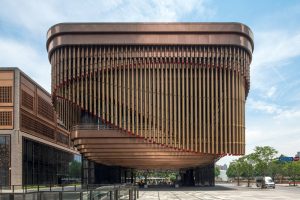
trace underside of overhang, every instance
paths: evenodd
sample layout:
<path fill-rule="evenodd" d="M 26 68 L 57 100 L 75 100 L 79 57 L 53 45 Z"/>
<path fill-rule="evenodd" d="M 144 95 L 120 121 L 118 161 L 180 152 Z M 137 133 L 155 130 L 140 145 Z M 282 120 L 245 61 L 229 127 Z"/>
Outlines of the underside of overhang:
<path fill-rule="evenodd" d="M 72 132 L 72 139 L 77 148 L 85 158 L 98 163 L 110 166 L 120 166 L 129 168 L 144 169 L 175 169 L 195 167 L 204 166 L 212 163 L 221 156 L 217 155 L 213 155 L 194 152 L 184 151 L 159 144 L 153 143 L 151 141 L 128 134 L 125 133 L 117 129 L 85 129 L 75 129 Z"/>

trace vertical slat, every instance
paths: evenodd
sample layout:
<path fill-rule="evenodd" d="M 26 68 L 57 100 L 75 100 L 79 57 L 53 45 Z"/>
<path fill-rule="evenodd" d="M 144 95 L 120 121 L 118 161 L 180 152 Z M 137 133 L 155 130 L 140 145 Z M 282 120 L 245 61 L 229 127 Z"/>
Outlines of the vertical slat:
<path fill-rule="evenodd" d="M 177 72 L 178 86 L 178 94 L 177 92 L 178 98 L 178 142 L 177 146 L 178 148 L 182 148 L 182 122 L 183 124 L 182 115 L 182 95 L 183 93 L 181 89 L 182 89 L 182 79 L 183 73 L 181 65 L 181 57 L 179 57 L 178 60 L 178 68 Z M 178 46 L 178 56 L 181 56 L 181 48 L 180 50 Z"/>
<path fill-rule="evenodd" d="M 207 114 L 206 118 L 207 132 L 207 152 L 210 153 L 211 153 L 211 134 L 210 119 L 211 109 L 210 104 L 211 100 L 210 91 L 211 87 L 210 82 L 210 62 L 209 49 L 207 46 L 206 51 L 207 63 L 206 68 L 207 66 L 206 73 L 206 88 L 205 86 L 207 98 L 206 99 Z"/>
<path fill-rule="evenodd" d="M 164 98 L 165 112 L 165 122 L 164 120 L 165 126 L 165 144 L 168 145 L 170 144 L 170 118 L 171 120 L 170 114 L 171 116 L 170 109 L 171 104 L 170 89 L 170 62 L 169 47 L 165 47 L 164 49 L 165 53 L 164 61 L 165 71 L 165 85 L 164 83 L 165 90 Z"/>
<path fill-rule="evenodd" d="M 217 47 L 216 46 L 214 58 L 215 60 L 215 65 L 214 69 L 215 75 L 215 89 L 214 87 L 215 93 L 215 134 L 216 138 L 215 145 L 215 152 L 216 154 L 220 154 L 220 135 L 219 130 L 220 128 L 219 123 L 220 125 L 219 116 L 220 107 L 219 100 L 219 71 L 220 67 L 219 58 L 220 57 L 219 52 L 219 48 Z"/>
<path fill-rule="evenodd" d="M 169 144 L 170 146 L 174 146 L 175 127 L 175 100 L 174 102 L 175 96 L 175 74 L 174 76 L 175 70 L 175 59 L 173 55 L 174 55 L 174 47 L 169 47 L 170 55 L 170 60 L 169 58 L 170 64 L 170 74 L 169 78 L 170 80 L 169 84 L 170 94 L 170 131 L 170 140 Z"/>
<path fill-rule="evenodd" d="M 223 154 L 224 152 L 224 138 L 223 134 L 224 130 L 224 125 L 223 118 L 224 112 L 223 108 L 224 102 L 223 83 L 224 82 L 223 75 L 223 70 L 224 66 L 223 59 L 223 47 L 221 47 L 220 50 L 220 58 L 219 79 L 219 95 L 220 113 L 220 132 L 220 153 Z"/>
<path fill-rule="evenodd" d="M 198 47 L 194 47 L 194 85 L 194 89 L 195 101 L 194 99 L 195 105 L 195 116 L 194 120 L 195 126 L 194 124 L 195 130 L 194 141 L 195 145 L 194 147 L 194 151 L 199 152 L 201 152 L 201 150 L 199 150 L 201 139 L 200 134 L 199 134 L 201 131 L 199 127 L 200 122 L 201 124 L 201 119 L 199 115 L 199 99 L 200 101 L 199 92 L 199 86 L 200 88 L 199 81 L 199 64 L 198 57 L 199 51 Z"/>
<path fill-rule="evenodd" d="M 202 97 L 203 103 L 202 101 L 203 111 L 203 118 L 202 123 L 203 129 L 203 153 L 207 153 L 207 141 L 208 137 L 207 126 L 207 119 L 206 121 L 207 115 L 207 104 L 206 106 L 207 99 L 207 95 L 206 86 L 207 86 L 206 82 L 207 76 L 206 72 L 207 68 L 207 63 L 206 61 L 207 57 L 205 49 L 205 47 L 201 50 L 203 50 L 203 54 L 202 61 L 203 66 L 201 72 L 202 70 L 202 74 L 201 74 L 203 78 L 202 79 Z"/>
<path fill-rule="evenodd" d="M 211 134 L 211 153 L 215 153 L 215 124 L 214 120 L 215 114 L 215 106 L 214 104 L 215 100 L 214 91 L 215 87 L 214 72 L 214 60 L 213 56 L 214 52 L 214 47 L 211 47 L 210 52 L 210 58 L 211 62 L 210 69 L 210 100 L 211 114 L 210 118 Z"/>

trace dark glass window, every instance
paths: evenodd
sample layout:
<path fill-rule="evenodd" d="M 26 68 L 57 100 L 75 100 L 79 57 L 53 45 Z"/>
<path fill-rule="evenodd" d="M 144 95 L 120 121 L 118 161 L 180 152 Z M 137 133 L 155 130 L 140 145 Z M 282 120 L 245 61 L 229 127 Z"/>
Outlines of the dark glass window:
<path fill-rule="evenodd" d="M 0 185 L 3 186 L 8 186 L 10 183 L 10 170 L 9 172 L 10 164 L 10 136 L 8 135 L 0 135 L 0 178 Z"/>
<path fill-rule="evenodd" d="M 72 154 L 41 143 L 25 138 L 23 138 L 23 185 L 42 184 L 62 184 L 65 179 L 69 178 L 69 167 L 71 163 L 74 159 L 74 155 Z"/>

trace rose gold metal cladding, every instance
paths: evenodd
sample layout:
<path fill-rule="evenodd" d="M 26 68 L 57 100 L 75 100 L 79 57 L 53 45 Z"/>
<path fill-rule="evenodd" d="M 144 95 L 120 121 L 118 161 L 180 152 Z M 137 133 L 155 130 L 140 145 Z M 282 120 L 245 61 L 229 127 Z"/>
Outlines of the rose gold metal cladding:
<path fill-rule="evenodd" d="M 72 132 L 72 137 L 74 144 L 83 155 L 91 160 L 108 165 L 116 165 L 135 168 L 181 168 L 206 165 L 227 154 L 242 155 L 245 151 L 245 102 L 250 86 L 249 67 L 254 46 L 252 32 L 247 26 L 237 23 L 78 23 L 68 23 L 52 26 L 48 32 L 47 47 L 52 68 L 52 94 L 56 109 L 61 119 Z M 80 115 L 85 112 L 101 121 L 106 126 L 88 125 L 79 125 Z"/>

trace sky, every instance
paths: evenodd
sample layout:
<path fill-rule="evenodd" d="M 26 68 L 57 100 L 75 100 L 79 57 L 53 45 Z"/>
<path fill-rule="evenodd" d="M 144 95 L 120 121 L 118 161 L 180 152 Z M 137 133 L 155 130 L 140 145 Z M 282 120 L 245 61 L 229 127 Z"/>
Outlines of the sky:
<path fill-rule="evenodd" d="M 254 51 L 251 66 L 251 81 L 250 92 L 247 98 L 246 107 L 246 154 L 251 153 L 256 146 L 272 146 L 282 154 L 293 157 L 300 148 L 300 1 L 294 0 L 253 0 L 249 1 L 243 0 L 146 0 L 96 0 L 92 1 L 66 0 L 62 1 L 56 0 L 39 1 L 35 0 L 0 0 L 0 67 L 18 67 L 47 90 L 51 92 L 51 67 L 48 60 L 46 48 L 46 32 L 52 25 L 62 22 L 240 22 L 249 26 L 254 34 Z M 225 164 L 237 157 L 227 156 L 218 161 L 218 164 Z"/>

